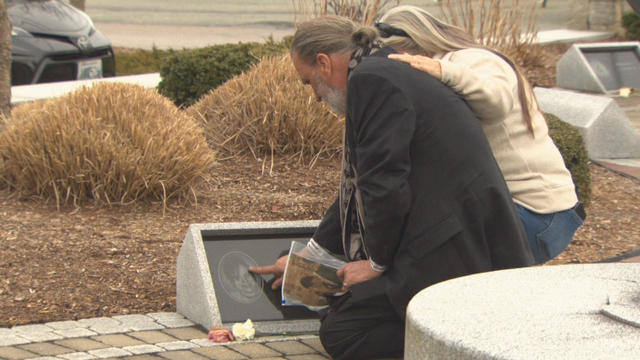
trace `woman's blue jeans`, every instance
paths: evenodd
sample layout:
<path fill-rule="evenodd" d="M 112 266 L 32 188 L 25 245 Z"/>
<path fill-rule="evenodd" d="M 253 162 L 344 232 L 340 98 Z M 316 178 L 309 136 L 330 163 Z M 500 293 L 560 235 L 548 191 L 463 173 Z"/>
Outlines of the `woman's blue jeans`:
<path fill-rule="evenodd" d="M 536 264 L 542 264 L 554 258 L 563 251 L 571 241 L 577 229 L 582 225 L 584 221 L 574 208 L 549 214 L 538 214 L 517 204 L 516 205 L 521 219 L 523 223 Z"/>

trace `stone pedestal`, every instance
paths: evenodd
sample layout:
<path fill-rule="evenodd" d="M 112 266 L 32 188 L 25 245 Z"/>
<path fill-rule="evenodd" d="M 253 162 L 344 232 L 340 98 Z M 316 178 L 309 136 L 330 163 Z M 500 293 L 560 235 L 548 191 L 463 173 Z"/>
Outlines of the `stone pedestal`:
<path fill-rule="evenodd" d="M 288 251 L 291 241 L 306 241 L 312 236 L 319 221 L 292 221 L 290 222 L 261 222 L 239 223 L 197 224 L 190 225 L 178 256 L 176 294 L 177 312 L 194 322 L 208 329 L 212 326 L 230 327 L 234 322 L 243 322 L 248 318 L 252 318 L 257 331 L 263 333 L 317 332 L 319 325 L 317 315 L 301 307 L 281 307 L 279 301 L 275 305 L 269 283 L 261 281 L 257 291 L 246 267 L 271 265 L 283 251 Z M 221 276 L 226 270 L 225 264 L 230 265 L 233 278 Z M 250 259 L 250 264 L 243 263 L 246 259 Z"/>
<path fill-rule="evenodd" d="M 640 264 L 615 263 L 534 267 L 477 274 L 447 281 L 434 285 L 418 293 L 408 304 L 404 360 L 443 359 L 616 359 L 637 359 L 640 351 Z"/>
<path fill-rule="evenodd" d="M 590 159 L 640 158 L 640 134 L 630 121 L 624 112 L 611 97 L 600 95 L 594 95 L 558 89 L 534 88 L 535 93 L 542 111 L 555 115 L 563 121 L 576 127 L 581 133 Z"/>

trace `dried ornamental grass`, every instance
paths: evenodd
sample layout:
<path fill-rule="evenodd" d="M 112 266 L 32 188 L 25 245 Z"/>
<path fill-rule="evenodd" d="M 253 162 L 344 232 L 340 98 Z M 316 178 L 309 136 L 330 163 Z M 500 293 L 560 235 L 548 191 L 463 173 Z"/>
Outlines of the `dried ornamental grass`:
<path fill-rule="evenodd" d="M 323 154 L 331 156 L 338 152 L 342 143 L 343 120 L 331 112 L 328 107 L 317 101 L 311 89 L 303 85 L 288 55 L 266 58 L 246 72 L 228 81 L 205 96 L 198 102 L 186 110 L 188 114 L 202 121 L 208 141 L 222 156 L 231 157 L 250 153 L 257 158 L 282 154 L 295 156 L 312 162 Z"/>
<path fill-rule="evenodd" d="M 10 119 L 5 119 L 6 127 L 0 134 L 0 182 L 24 196 L 37 195 L 46 198 L 54 198 L 58 206 L 72 201 L 76 206 L 87 199 L 100 203 L 125 203 L 145 199 L 166 201 L 171 198 L 189 199 L 197 194 L 193 187 L 208 174 L 214 162 L 214 154 L 207 145 L 201 129 L 194 121 L 176 108 L 170 101 L 154 91 L 137 85 L 113 83 L 99 83 L 89 88 L 84 87 L 66 96 L 41 102 L 25 104 L 15 108 Z"/>

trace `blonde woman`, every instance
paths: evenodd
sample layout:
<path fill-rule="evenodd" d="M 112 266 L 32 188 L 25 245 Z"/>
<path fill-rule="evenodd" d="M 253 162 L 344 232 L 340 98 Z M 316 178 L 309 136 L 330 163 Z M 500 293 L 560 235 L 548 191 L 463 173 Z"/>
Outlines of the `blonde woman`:
<path fill-rule="evenodd" d="M 390 54 L 389 58 L 405 62 L 415 68 L 426 72 L 448 86 L 465 99 L 481 123 L 523 222 L 536 263 L 543 263 L 555 257 L 567 247 L 576 231 L 582 224 L 586 215 L 577 197 L 572 179 L 559 151 L 548 134 L 548 128 L 529 84 L 515 65 L 505 56 L 494 50 L 485 48 L 477 43 L 463 30 L 439 20 L 423 9 L 413 6 L 398 6 L 385 13 L 376 25 L 386 46 L 390 46 L 401 54 Z"/>

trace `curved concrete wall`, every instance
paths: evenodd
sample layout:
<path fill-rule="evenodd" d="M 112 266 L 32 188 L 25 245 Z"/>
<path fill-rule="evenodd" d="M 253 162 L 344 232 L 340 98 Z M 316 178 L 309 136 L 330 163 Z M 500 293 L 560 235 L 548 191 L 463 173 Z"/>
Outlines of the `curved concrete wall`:
<path fill-rule="evenodd" d="M 410 302 L 407 312 L 405 360 L 446 359 L 638 359 L 640 355 L 640 264 L 628 264 L 614 263 L 534 267 L 477 274 L 440 283 L 421 291 Z"/>

